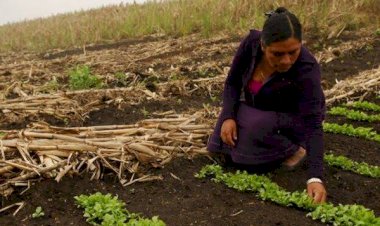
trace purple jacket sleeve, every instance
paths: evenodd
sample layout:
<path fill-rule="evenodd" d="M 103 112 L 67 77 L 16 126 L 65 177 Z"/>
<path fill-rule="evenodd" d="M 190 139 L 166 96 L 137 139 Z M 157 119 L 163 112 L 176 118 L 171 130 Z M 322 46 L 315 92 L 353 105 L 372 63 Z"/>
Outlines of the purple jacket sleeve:
<path fill-rule="evenodd" d="M 325 99 L 322 88 L 320 83 L 321 79 L 320 67 L 318 63 L 306 66 L 300 71 L 302 88 L 301 99 L 299 103 L 299 109 L 300 115 L 303 121 L 304 129 L 304 135 L 308 157 L 308 174 L 310 178 L 312 177 L 323 178 L 323 130 L 322 123 L 325 113 Z"/>
<path fill-rule="evenodd" d="M 239 100 L 243 83 L 242 81 L 243 73 L 247 70 L 249 66 L 251 61 L 252 51 L 251 44 L 252 46 L 252 35 L 248 35 L 241 43 L 235 55 L 229 72 L 225 83 L 223 95 L 223 106 L 221 114 L 222 121 L 230 118 L 235 119 L 237 107 Z"/>

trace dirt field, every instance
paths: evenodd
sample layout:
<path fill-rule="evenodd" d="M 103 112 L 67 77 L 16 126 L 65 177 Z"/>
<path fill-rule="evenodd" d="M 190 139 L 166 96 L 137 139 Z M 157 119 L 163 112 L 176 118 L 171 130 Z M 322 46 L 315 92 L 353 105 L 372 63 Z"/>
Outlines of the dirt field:
<path fill-rule="evenodd" d="M 88 94 L 87 93 L 65 94 L 71 99 L 76 101 L 83 108 L 84 120 L 69 114 L 67 119 L 56 117 L 45 113 L 41 110 L 32 114 L 20 113 L 12 115 L 0 112 L 0 129 L 9 130 L 23 129 L 32 122 L 43 121 L 56 126 L 85 126 L 123 124 L 133 124 L 143 119 L 160 117 L 158 113 L 172 110 L 178 113 L 191 114 L 201 109 L 220 107 L 220 95 L 223 85 L 223 75 L 227 70 L 241 37 L 221 37 L 208 40 L 200 40 L 196 35 L 178 39 L 168 39 L 164 37 L 157 37 L 64 51 L 57 50 L 41 55 L 35 55 L 31 53 L 0 55 L 0 89 L 6 100 L 17 99 L 24 94 L 28 96 L 37 93 L 55 93 L 55 91 L 40 89 L 54 77 L 57 79 L 60 91 L 68 91 L 67 70 L 78 64 L 87 64 L 107 82 L 106 88 L 118 88 L 138 86 L 157 94 L 136 92 Z M 90 180 L 90 175 L 65 176 L 59 183 L 51 179 L 35 180 L 27 191 L 20 196 L 25 187 L 17 189 L 7 198 L 3 197 L 1 208 L 16 202 L 25 201 L 26 205 L 13 217 L 14 208 L 1 213 L 0 225 L 87 225 L 82 215 L 82 210 L 77 208 L 74 201 L 76 195 L 93 193 L 97 191 L 116 195 L 127 204 L 127 209 L 132 212 L 138 212 L 148 217 L 157 215 L 169 225 L 246 225 L 263 226 L 324 225 L 306 217 L 306 212 L 292 208 L 281 207 L 271 203 L 260 201 L 252 194 L 239 192 L 205 179 L 201 180 L 194 177 L 201 167 L 212 162 L 209 158 L 202 156 L 191 157 L 185 155 L 174 159 L 162 168 L 145 167 L 143 172 L 162 176 L 162 180 L 138 183 L 123 187 L 113 173 L 106 171 L 103 180 Z M 356 76 L 361 72 L 378 68 L 380 64 L 380 39 L 369 35 L 363 36 L 347 33 L 334 41 L 328 41 L 321 46 L 318 39 L 306 39 L 306 44 L 321 62 L 322 69 L 323 86 L 325 90 L 331 89 L 337 82 Z M 347 204 L 360 204 L 375 211 L 376 216 L 380 216 L 380 181 L 331 167 L 326 166 L 325 175 L 329 202 Z M 380 144 L 373 141 L 325 133 L 325 150 L 374 165 L 380 165 Z M 305 190 L 306 173 L 305 165 L 293 172 L 274 171 L 271 179 L 289 191 Z M 357 122 L 343 118 L 328 115 L 326 121 L 372 127 L 380 134 L 380 122 L 371 123 Z M 45 211 L 45 217 L 34 219 L 30 216 L 38 205 Z M 380 99 L 376 98 L 377 92 L 369 92 L 362 98 L 380 105 Z M 112 76 L 118 72 L 128 73 L 126 80 L 121 81 Z M 8 89 L 10 85 L 20 89 Z M 362 96 L 363 92 L 355 96 Z"/>

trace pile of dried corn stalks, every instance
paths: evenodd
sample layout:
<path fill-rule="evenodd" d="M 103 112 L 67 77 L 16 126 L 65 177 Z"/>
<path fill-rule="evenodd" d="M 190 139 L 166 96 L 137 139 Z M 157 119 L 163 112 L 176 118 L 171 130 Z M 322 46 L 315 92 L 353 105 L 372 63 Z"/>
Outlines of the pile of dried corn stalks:
<path fill-rule="evenodd" d="M 44 124 L 32 124 L 31 128 L 18 131 L 1 131 L 3 136 L 0 140 L 0 193 L 4 196 L 10 195 L 13 191 L 15 186 L 29 186 L 29 182 L 34 179 L 43 177 L 48 178 L 54 178 L 59 182 L 63 176 L 69 174 L 79 174 L 86 171 L 92 174 L 91 179 L 99 179 L 107 172 L 113 171 L 118 177 L 121 184 L 125 186 L 137 181 L 160 179 L 156 176 L 140 175 L 139 164 L 148 164 L 154 167 L 160 167 L 169 162 L 174 157 L 180 155 L 193 156 L 199 154 L 207 154 L 204 143 L 212 130 L 210 126 L 201 122 L 202 114 L 188 115 L 180 115 L 169 113 L 165 118 L 144 120 L 132 125 L 119 125 L 84 127 L 55 127 Z M 132 175 L 129 179 L 127 175 Z"/>
<path fill-rule="evenodd" d="M 62 95 L 49 95 L 27 96 L 15 99 L 5 100 L 0 100 L 0 117 L 1 115 L 0 123 L 5 122 L 9 124 L 11 123 L 23 121 L 27 118 L 36 117 L 38 118 L 39 115 L 49 115 L 61 120 L 65 120 L 77 118 L 78 119 L 83 119 L 85 116 L 84 109 L 76 102 Z"/>

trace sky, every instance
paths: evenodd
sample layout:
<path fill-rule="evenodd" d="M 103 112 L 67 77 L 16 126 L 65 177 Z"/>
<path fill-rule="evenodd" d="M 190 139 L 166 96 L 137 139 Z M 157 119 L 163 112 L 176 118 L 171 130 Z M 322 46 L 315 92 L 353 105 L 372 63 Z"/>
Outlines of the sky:
<path fill-rule="evenodd" d="M 0 25 L 15 22 L 43 17 L 47 17 L 61 13 L 73 12 L 87 9 L 97 8 L 108 5 L 113 5 L 123 3 L 134 3 L 132 2 L 141 3 L 146 0 L 0 0 Z"/>

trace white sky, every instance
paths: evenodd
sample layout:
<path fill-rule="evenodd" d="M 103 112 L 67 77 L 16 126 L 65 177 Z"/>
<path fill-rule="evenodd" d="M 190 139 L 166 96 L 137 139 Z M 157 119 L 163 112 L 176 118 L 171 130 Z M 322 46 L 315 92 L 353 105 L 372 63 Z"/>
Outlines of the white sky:
<path fill-rule="evenodd" d="M 16 22 L 21 21 L 28 19 L 35 19 L 35 18 L 51 16 L 56 14 L 77 11 L 84 9 L 97 8 L 108 5 L 113 5 L 121 3 L 133 3 L 134 0 L 0 0 L 0 25 L 8 23 Z M 135 3 L 141 3 L 146 0 L 135 0 Z"/>

